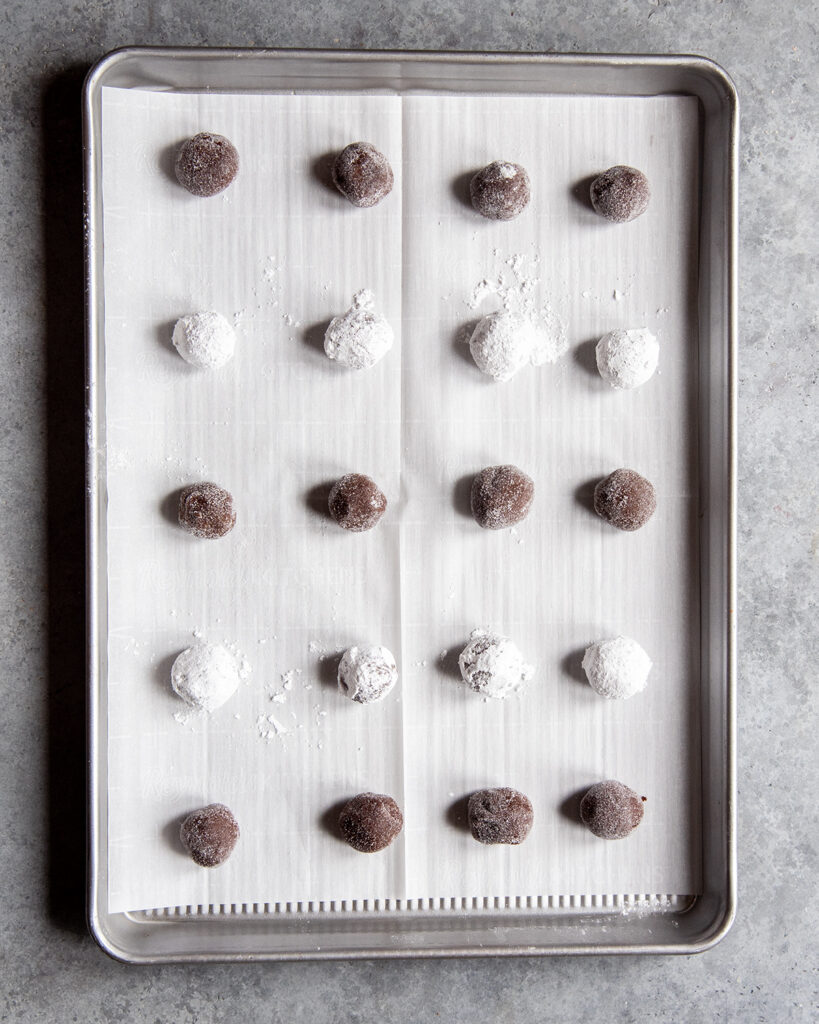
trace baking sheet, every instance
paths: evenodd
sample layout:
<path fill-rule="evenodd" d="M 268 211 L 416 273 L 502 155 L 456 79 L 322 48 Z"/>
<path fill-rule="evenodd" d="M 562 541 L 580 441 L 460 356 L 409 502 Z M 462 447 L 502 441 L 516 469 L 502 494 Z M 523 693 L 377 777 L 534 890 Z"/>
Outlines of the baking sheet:
<path fill-rule="evenodd" d="M 109 907 L 113 911 L 171 905 L 347 899 L 697 892 L 699 887 L 696 481 L 696 320 L 697 107 L 692 98 L 551 98 L 179 95 L 104 89 L 103 150 L 109 590 Z M 463 356 L 463 326 L 500 303 L 492 283 L 510 301 L 549 302 L 568 327 L 569 352 L 554 365 L 524 371 L 506 386 L 488 383 Z M 208 720 L 183 717 L 167 682 L 170 661 L 194 633 L 235 645 L 253 669 L 236 698 Z M 452 653 L 479 624 L 513 636 L 539 671 L 523 696 L 506 704 L 483 703 L 454 678 Z M 320 352 L 321 327 L 366 286 L 396 329 L 396 347 L 364 377 L 340 372 Z M 539 487 L 534 512 L 517 530 L 488 535 L 463 515 L 463 477 L 503 460 L 530 471 Z M 604 703 L 576 678 L 579 649 L 616 631 L 637 637 L 656 662 L 649 690 L 625 704 Z M 459 800 L 476 787 L 507 784 L 523 789 L 535 803 L 536 827 L 520 848 L 481 848 L 458 826 Z M 202 127 L 225 133 L 239 147 L 244 171 L 225 195 L 203 203 L 184 194 L 167 174 L 173 145 Z M 326 811 L 363 788 L 390 792 L 405 808 L 405 832 L 388 852 L 369 858 L 351 852 L 325 828 Z M 636 394 L 614 394 L 590 370 L 590 341 L 614 326 L 652 326 L 661 340 L 661 373 Z M 374 211 L 354 211 L 327 188 L 322 157 L 357 137 L 371 140 L 389 155 L 397 176 L 394 194 Z M 602 777 L 618 777 L 649 796 L 645 824 L 624 843 L 597 842 L 572 821 L 571 794 Z M 661 507 L 651 524 L 637 535 L 619 535 L 589 513 L 587 482 L 622 464 L 640 469 L 657 485 Z M 508 225 L 482 222 L 463 203 L 463 175 L 498 156 L 523 162 L 536 185 L 531 210 Z M 650 213 L 621 229 L 598 221 L 571 187 L 615 161 L 640 165 L 655 185 Z M 386 643 L 399 657 L 402 683 L 382 705 L 354 707 L 334 690 L 332 652 L 356 641 Z M 236 360 L 218 374 L 200 375 L 183 364 L 168 343 L 171 323 L 181 314 L 208 307 L 235 317 L 240 338 Z M 214 479 L 235 493 L 241 518 L 235 532 L 215 545 L 188 539 L 167 518 L 169 494 L 196 479 Z M 351 469 L 371 473 L 391 499 L 387 518 L 370 534 L 348 537 L 314 511 L 323 483 Z M 198 871 L 180 851 L 174 835 L 180 815 L 212 799 L 230 804 L 242 826 L 242 841 L 219 871 Z"/>

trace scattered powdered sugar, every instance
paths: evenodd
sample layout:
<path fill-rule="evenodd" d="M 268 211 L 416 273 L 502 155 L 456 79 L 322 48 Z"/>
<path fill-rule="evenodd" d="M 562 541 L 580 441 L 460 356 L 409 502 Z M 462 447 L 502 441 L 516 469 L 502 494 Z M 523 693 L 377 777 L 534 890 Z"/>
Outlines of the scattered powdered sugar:
<path fill-rule="evenodd" d="M 487 697 L 503 699 L 518 691 L 534 674 L 534 667 L 526 663 L 517 645 L 511 639 L 477 628 L 471 634 L 469 642 L 459 656 L 458 663 L 464 681 L 475 691 Z"/>
<path fill-rule="evenodd" d="M 599 641 L 591 645 L 584 654 L 582 665 L 591 686 L 598 694 L 608 699 L 623 699 L 628 698 L 645 689 L 652 664 L 648 654 L 635 640 L 622 636 L 612 639 Z"/>
<path fill-rule="evenodd" d="M 601 377 L 615 389 L 633 389 L 647 382 L 653 375 L 657 368 L 659 357 L 659 346 L 655 335 L 646 328 L 625 330 L 620 329 L 609 332 L 601 337 L 596 346 L 596 356 L 597 366 Z"/>
<path fill-rule="evenodd" d="M 392 327 L 382 315 L 376 312 L 373 293 L 365 288 L 354 295 L 351 307 L 343 314 L 332 319 L 326 331 L 324 341 L 325 352 L 329 358 L 352 369 L 361 370 L 374 366 L 392 347 L 394 335 Z"/>

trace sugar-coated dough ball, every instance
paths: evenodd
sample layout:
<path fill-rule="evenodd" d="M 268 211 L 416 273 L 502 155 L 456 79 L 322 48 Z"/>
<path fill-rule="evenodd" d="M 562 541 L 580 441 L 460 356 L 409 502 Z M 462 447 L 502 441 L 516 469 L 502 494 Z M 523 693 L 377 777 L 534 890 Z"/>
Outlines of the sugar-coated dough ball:
<path fill-rule="evenodd" d="M 510 527 L 521 521 L 528 515 L 534 496 L 534 484 L 532 479 L 520 469 L 512 465 L 502 465 L 484 468 L 474 479 L 471 490 L 471 508 L 474 519 L 482 528 L 494 530 Z"/>
<path fill-rule="evenodd" d="M 346 842 L 357 851 L 367 853 L 377 852 L 388 847 L 400 832 L 403 826 L 403 815 L 394 799 L 386 795 L 366 792 L 358 795 L 349 800 L 342 810 L 339 817 L 339 828 Z"/>
<path fill-rule="evenodd" d="M 345 651 L 340 661 L 338 671 L 338 685 L 341 692 L 355 702 L 367 704 L 380 700 L 390 692 L 398 681 L 398 672 L 394 656 L 386 647 L 376 645 L 363 647 L 353 646 Z"/>
<path fill-rule="evenodd" d="M 583 658 L 582 665 L 591 686 L 599 695 L 611 699 L 621 699 L 628 698 L 645 689 L 652 664 L 648 654 L 635 640 L 622 636 L 616 638 L 598 641 L 587 648 Z"/>
<path fill-rule="evenodd" d="M 216 312 L 209 311 L 195 313 L 184 316 L 177 321 L 172 336 L 172 341 L 180 356 L 191 365 L 204 369 L 214 369 L 222 367 L 232 358 L 235 348 L 235 333 L 233 328 L 224 316 Z"/>
<path fill-rule="evenodd" d="M 183 489 L 180 495 L 178 509 L 178 519 L 180 526 L 197 537 L 207 539 L 217 539 L 223 537 L 234 527 L 236 520 L 232 494 L 210 481 L 191 485 Z"/>
<path fill-rule="evenodd" d="M 219 193 L 229 186 L 236 176 L 239 166 L 239 157 L 236 149 L 228 139 L 221 135 L 209 132 L 202 132 L 185 141 L 178 150 L 175 163 L 175 171 L 178 182 L 189 192 L 200 197 L 210 197 Z"/>
<path fill-rule="evenodd" d="M 488 315 L 480 320 L 473 331 L 469 344 L 472 357 L 480 370 L 498 382 L 506 382 L 531 361 L 539 346 L 539 338 L 535 327 L 529 319 L 515 313 L 503 311 Z"/>
<path fill-rule="evenodd" d="M 645 797 L 640 796 L 628 787 L 618 781 L 608 780 L 593 785 L 583 796 L 580 806 L 580 816 L 583 823 L 597 837 L 610 840 L 625 838 L 639 825 L 643 818 Z"/>
<path fill-rule="evenodd" d="M 647 382 L 655 374 L 659 357 L 659 346 L 655 335 L 646 328 L 624 330 L 614 330 L 602 336 L 596 345 L 596 358 L 598 370 L 602 378 L 615 389 L 633 389 Z"/>
<path fill-rule="evenodd" d="M 473 176 L 470 185 L 470 194 L 473 208 L 483 216 L 489 219 L 506 221 L 517 217 L 529 203 L 531 194 L 529 175 L 521 165 L 507 161 L 494 161 Z"/>
<path fill-rule="evenodd" d="M 645 212 L 649 204 L 650 196 L 650 187 L 646 176 L 634 167 L 618 165 L 610 168 L 595 178 L 590 187 L 590 196 L 593 207 L 598 214 L 613 222 L 620 223 L 631 221 Z"/>
<path fill-rule="evenodd" d="M 338 525 L 347 530 L 354 532 L 363 532 L 371 529 L 380 521 L 387 507 L 387 499 L 372 479 L 364 474 L 352 473 L 341 477 L 331 488 L 328 500 L 329 513 Z"/>
<path fill-rule="evenodd" d="M 638 530 L 647 523 L 655 511 L 657 503 L 655 489 L 647 479 L 635 471 L 626 468 L 616 470 L 596 485 L 594 495 L 594 508 L 599 516 L 620 530 L 631 532 Z"/>
<path fill-rule="evenodd" d="M 226 861 L 235 848 L 240 833 L 238 823 L 230 810 L 224 804 L 214 803 L 193 812 L 183 821 L 180 830 L 180 838 L 195 863 L 203 867 L 215 867 Z"/>
<path fill-rule="evenodd" d="M 349 144 L 336 158 L 333 167 L 333 181 L 337 189 L 355 206 L 365 208 L 374 206 L 386 197 L 392 190 L 394 181 L 393 171 L 386 157 L 373 145 L 363 142 Z"/>
<path fill-rule="evenodd" d="M 528 836 L 533 823 L 533 810 L 531 802 L 523 793 L 508 787 L 479 790 L 470 796 L 468 803 L 468 819 L 471 832 L 476 841 L 486 844 L 497 844 L 518 845 Z"/>
<path fill-rule="evenodd" d="M 373 293 L 366 289 L 358 292 L 353 298 L 352 306 L 343 314 L 332 319 L 325 333 L 324 346 L 326 355 L 331 359 L 349 368 L 359 370 L 373 367 L 392 347 L 394 336 L 393 329 L 385 318 L 375 311 Z"/>
<path fill-rule="evenodd" d="M 526 663 L 516 644 L 510 639 L 482 629 L 477 629 L 472 632 L 469 642 L 459 656 L 459 666 L 463 679 L 472 690 L 487 697 L 503 699 L 518 691 L 534 674 L 534 667 Z"/>
<path fill-rule="evenodd" d="M 239 670 L 236 659 L 224 646 L 206 643 L 200 643 L 180 653 L 175 660 L 171 670 L 171 681 L 173 690 L 190 705 L 200 710 L 211 712 L 222 706 L 235 692 L 239 684 Z"/>

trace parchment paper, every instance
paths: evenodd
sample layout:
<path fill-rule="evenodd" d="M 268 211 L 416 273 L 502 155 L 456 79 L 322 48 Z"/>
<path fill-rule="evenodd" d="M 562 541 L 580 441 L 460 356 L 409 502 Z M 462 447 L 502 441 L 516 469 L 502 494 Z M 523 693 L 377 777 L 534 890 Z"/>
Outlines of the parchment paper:
<path fill-rule="evenodd" d="M 696 518 L 696 246 L 698 145 L 696 103 L 686 98 L 600 98 L 184 95 L 107 89 L 102 93 L 109 603 L 108 897 L 112 911 L 183 905 L 391 898 L 697 893 L 699 885 L 699 710 Z M 462 342 L 465 325 L 500 305 L 492 285 L 513 301 L 549 302 L 566 325 L 569 350 L 556 364 L 527 369 L 505 386 L 481 377 Z M 209 718 L 188 715 L 169 687 L 170 663 L 195 635 L 231 645 L 251 671 L 232 700 Z M 522 695 L 505 703 L 481 701 L 458 681 L 457 654 L 475 626 L 489 626 L 513 637 L 538 671 Z M 367 286 L 396 331 L 394 350 L 372 371 L 357 375 L 329 363 L 320 347 L 325 324 Z M 481 467 L 511 461 L 532 474 L 538 488 L 532 514 L 514 531 L 482 532 L 465 512 L 468 479 Z M 621 632 L 640 641 L 655 661 L 648 690 L 627 702 L 604 702 L 581 679 L 579 656 L 590 641 Z M 463 797 L 485 785 L 514 785 L 535 805 L 535 827 L 520 848 L 482 847 L 462 828 Z M 190 198 L 172 179 L 172 153 L 179 141 L 203 128 L 226 134 L 241 152 L 241 174 L 222 197 Z M 661 339 L 660 373 L 638 392 L 614 393 L 595 375 L 592 340 L 619 326 L 649 326 Z M 355 210 L 328 186 L 325 155 L 356 139 L 371 141 L 390 157 L 396 179 L 393 195 L 373 210 Z M 338 803 L 361 790 L 391 793 L 404 809 L 405 830 L 388 852 L 355 854 L 332 833 Z M 533 181 L 533 202 L 523 216 L 509 223 L 484 222 L 464 203 L 464 176 L 499 156 L 525 164 Z M 645 530 L 620 534 L 590 513 L 590 482 L 622 465 L 637 469 L 655 482 L 659 510 Z M 618 778 L 648 797 L 642 826 L 622 843 L 597 840 L 576 824 L 576 793 L 602 778 Z M 574 186 L 613 163 L 632 163 L 647 172 L 654 190 L 648 213 L 630 225 L 612 226 L 596 218 Z M 169 343 L 175 318 L 200 309 L 215 309 L 236 321 L 239 341 L 233 363 L 209 375 L 186 366 Z M 363 708 L 335 689 L 336 654 L 353 642 L 384 643 L 398 658 L 402 682 L 383 703 Z M 236 529 L 219 542 L 196 541 L 174 525 L 173 494 L 186 484 L 208 478 L 233 491 L 239 515 Z M 327 483 L 347 471 L 367 472 L 380 483 L 391 504 L 379 528 L 358 536 L 341 531 L 321 513 Z M 216 870 L 197 869 L 178 844 L 179 819 L 216 799 L 232 807 L 242 836 L 231 860 Z"/>

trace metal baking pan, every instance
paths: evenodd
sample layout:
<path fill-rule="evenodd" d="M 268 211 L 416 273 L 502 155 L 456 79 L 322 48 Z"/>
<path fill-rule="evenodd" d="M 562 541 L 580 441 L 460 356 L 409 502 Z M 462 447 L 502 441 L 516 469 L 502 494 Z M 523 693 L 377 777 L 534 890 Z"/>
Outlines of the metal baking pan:
<path fill-rule="evenodd" d="M 616 953 L 693 953 L 712 947 L 729 930 L 735 911 L 735 649 L 736 301 L 738 101 L 732 82 L 723 70 L 703 57 L 683 56 L 424 53 L 128 48 L 108 54 L 89 72 L 84 91 L 84 125 L 87 245 L 88 544 L 89 926 L 100 947 L 119 960 L 136 963 L 186 961 Z M 107 904 L 107 662 L 106 485 L 98 454 L 104 442 L 104 314 L 101 165 L 101 92 L 104 86 L 164 91 L 348 92 L 362 90 L 545 95 L 627 96 L 688 95 L 699 101 L 702 156 L 699 235 L 699 545 L 701 657 L 702 893 L 696 897 L 520 900 L 399 901 L 185 907 L 139 913 L 110 913 Z"/>

